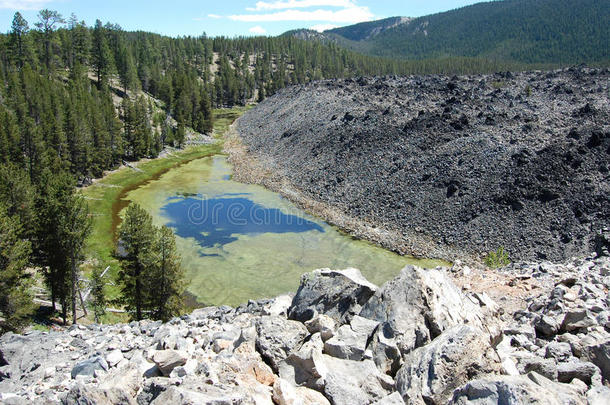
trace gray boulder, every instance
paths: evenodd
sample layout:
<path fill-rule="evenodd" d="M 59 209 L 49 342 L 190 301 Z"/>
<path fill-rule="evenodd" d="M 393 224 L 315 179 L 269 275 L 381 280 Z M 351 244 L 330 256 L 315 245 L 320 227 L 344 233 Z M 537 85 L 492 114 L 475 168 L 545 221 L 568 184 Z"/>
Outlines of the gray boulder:
<path fill-rule="evenodd" d="M 610 382 L 610 337 L 606 333 L 605 337 L 600 337 L 582 345 L 582 358 L 591 362 L 600 368 L 603 379 L 607 382 Z"/>
<path fill-rule="evenodd" d="M 184 352 L 173 350 L 161 350 L 154 353 L 152 357 L 152 360 L 164 376 L 169 376 L 174 369 L 179 366 L 183 366 L 187 362 L 188 356 Z"/>
<path fill-rule="evenodd" d="M 558 377 L 558 382 L 568 383 L 572 382 L 572 380 L 576 378 L 590 385 L 594 376 L 600 374 L 599 368 L 592 363 L 583 361 L 573 358 L 566 362 L 559 363 L 557 367 Z"/>
<path fill-rule="evenodd" d="M 567 312 L 561 326 L 561 330 L 569 332 L 577 331 L 579 330 L 588 328 L 597 325 L 596 317 L 589 311 L 585 309 L 580 309 L 576 310 Z"/>
<path fill-rule="evenodd" d="M 585 405 L 586 401 L 583 397 L 583 393 L 571 385 L 555 383 L 535 373 L 530 373 L 526 376 L 493 376 L 471 381 L 455 391 L 448 405 L 520 405 L 524 404 L 547 405 Z"/>
<path fill-rule="evenodd" d="M 310 320 L 318 313 L 327 315 L 340 324 L 347 323 L 353 316 L 358 314 L 363 306 L 377 290 L 377 286 L 367 281 L 357 269 L 349 269 L 338 271 L 323 269 L 302 275 L 300 286 L 288 311 L 288 318 L 304 322 Z"/>
<path fill-rule="evenodd" d="M 62 399 L 62 404 L 67 405 L 113 405 L 118 404 L 131 405 L 135 405 L 136 401 L 124 391 L 118 388 L 101 389 L 94 387 L 86 387 L 79 384 L 72 388 Z"/>
<path fill-rule="evenodd" d="M 468 326 L 463 325 L 454 327 L 446 331 L 429 344 L 413 351 L 405 357 L 403 366 L 398 372 L 396 379 L 396 387 L 408 404 L 418 405 L 437 404 L 446 403 L 456 388 L 483 374 L 499 370 L 499 362 L 490 345 L 489 336 L 481 331 Z"/>
<path fill-rule="evenodd" d="M 96 370 L 108 371 L 109 366 L 104 358 L 100 356 L 96 356 L 80 362 L 75 365 L 72 369 L 71 374 L 72 379 L 74 379 L 78 376 L 94 376 Z"/>
<path fill-rule="evenodd" d="M 293 351 L 299 350 L 304 340 L 308 335 L 307 328 L 299 322 L 288 320 L 279 316 L 264 316 L 257 319 L 256 324 L 257 337 L 256 340 L 256 348 L 263 358 L 268 361 L 275 372 L 277 372 L 280 362 L 287 358 Z"/>
<path fill-rule="evenodd" d="M 379 371 L 372 360 L 356 361 L 335 358 L 322 353 L 323 342 L 319 334 L 315 334 L 309 341 L 302 346 L 300 350 L 291 354 L 281 363 L 279 373 L 280 377 L 297 386 L 302 386 L 322 392 L 334 405 L 348 405 L 369 404 L 381 399 L 390 394 L 394 387 L 394 380 Z"/>
<path fill-rule="evenodd" d="M 369 338 L 379 323 L 358 316 L 354 316 L 349 325 L 344 325 L 340 327 L 335 335 L 324 343 L 324 352 L 331 356 L 344 359 L 355 360 L 361 360 L 363 356 Z"/>
<path fill-rule="evenodd" d="M 404 356 L 411 351 L 428 343 L 447 329 L 460 324 L 467 324 L 480 327 L 482 315 L 480 307 L 464 296 L 442 270 L 426 270 L 413 266 L 406 266 L 399 276 L 385 284 L 366 304 L 359 315 L 387 324 L 396 338 L 398 346 Z"/>
<path fill-rule="evenodd" d="M 378 326 L 370 340 L 368 348 L 371 351 L 373 360 L 379 369 L 388 375 L 395 376 L 402 364 L 402 357 L 395 340 L 392 329 L 386 322 Z"/>

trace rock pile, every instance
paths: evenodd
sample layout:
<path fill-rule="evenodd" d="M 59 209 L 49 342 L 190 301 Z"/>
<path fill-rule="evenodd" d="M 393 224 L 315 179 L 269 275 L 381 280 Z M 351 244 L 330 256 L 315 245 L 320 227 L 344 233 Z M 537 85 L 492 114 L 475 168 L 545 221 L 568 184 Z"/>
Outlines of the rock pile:
<path fill-rule="evenodd" d="M 609 95 L 610 72 L 606 69 L 574 68 L 560 71 L 464 76 L 419 76 L 328 80 L 284 89 L 246 113 L 236 123 L 243 150 L 229 150 L 238 180 L 261 183 L 274 189 L 355 235 L 403 253 L 450 259 L 488 253 L 503 245 L 513 260 L 543 260 L 562 261 L 591 252 L 596 232 L 609 225 L 610 211 L 610 110 Z"/>
<path fill-rule="evenodd" d="M 281 296 L 273 300 L 253 301 L 238 308 L 222 307 L 204 308 L 165 324 L 150 321 L 108 326 L 74 326 L 62 332 L 32 332 L 24 336 L 9 334 L 0 337 L 0 402 L 7 404 L 253 404 L 473 404 L 607 404 L 610 397 L 610 257 L 580 259 L 564 265 L 524 264 L 501 270 L 542 280 L 547 287 L 518 310 L 510 313 L 483 294 L 459 290 L 451 279 L 452 271 L 440 268 L 429 271 L 407 266 L 397 278 L 378 288 L 363 278 L 358 270 L 319 270 L 305 275 L 294 297 Z"/>

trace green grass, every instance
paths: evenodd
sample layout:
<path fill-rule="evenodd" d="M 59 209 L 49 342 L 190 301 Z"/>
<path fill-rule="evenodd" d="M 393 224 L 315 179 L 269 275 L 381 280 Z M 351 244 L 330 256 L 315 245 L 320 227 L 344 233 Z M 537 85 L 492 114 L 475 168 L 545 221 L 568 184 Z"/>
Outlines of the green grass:
<path fill-rule="evenodd" d="M 217 140 L 216 144 L 191 146 L 165 157 L 139 162 L 136 170 L 127 167 L 114 171 L 92 185 L 81 190 L 82 195 L 87 199 L 93 220 L 93 230 L 87 244 L 86 253 L 87 260 L 83 268 L 87 276 L 94 266 L 98 266 L 104 269 L 110 265 L 110 270 L 105 277 L 108 282 L 107 289 L 108 298 L 112 300 L 118 297 L 119 289 L 115 282 L 119 267 L 118 262 L 113 256 L 115 245 L 115 238 L 114 231 L 120 220 L 117 214 L 129 203 L 122 199 L 127 193 L 159 177 L 171 169 L 196 159 L 220 153 L 222 152 L 222 139 L 232 122 L 251 107 L 234 107 L 236 108 L 214 110 L 215 118 L 213 135 Z M 121 317 L 109 316 L 108 322 L 114 320 Z"/>

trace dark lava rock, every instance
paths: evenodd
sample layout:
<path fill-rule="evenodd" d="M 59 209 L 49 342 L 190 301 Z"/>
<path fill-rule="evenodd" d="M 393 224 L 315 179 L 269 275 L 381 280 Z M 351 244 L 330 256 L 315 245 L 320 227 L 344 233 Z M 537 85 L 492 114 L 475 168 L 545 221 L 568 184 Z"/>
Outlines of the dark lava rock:
<path fill-rule="evenodd" d="M 610 115 L 608 100 L 610 77 L 608 70 L 576 68 L 562 71 L 451 77 L 442 76 L 369 78 L 365 80 L 329 80 L 283 89 L 238 119 L 238 129 L 249 152 L 267 162 L 269 171 L 285 178 L 307 197 L 339 209 L 350 217 L 374 223 L 381 229 L 397 230 L 393 248 L 402 251 L 405 247 L 416 253 L 447 257 L 447 249 L 466 254 L 485 253 L 503 246 L 513 260 L 545 259 L 559 261 L 589 253 L 594 247 L 595 234 L 608 225 L 610 214 L 608 164 L 610 157 Z"/>

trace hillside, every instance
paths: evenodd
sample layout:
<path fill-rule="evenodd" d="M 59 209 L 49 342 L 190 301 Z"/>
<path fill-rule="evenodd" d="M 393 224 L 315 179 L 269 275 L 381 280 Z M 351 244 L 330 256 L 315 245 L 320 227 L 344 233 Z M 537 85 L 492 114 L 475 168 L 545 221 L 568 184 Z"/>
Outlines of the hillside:
<path fill-rule="evenodd" d="M 596 231 L 607 225 L 610 217 L 608 163 L 610 148 L 610 112 L 607 98 L 610 75 L 608 71 L 582 68 L 563 71 L 454 77 L 433 76 L 326 81 L 286 89 L 238 119 L 238 130 L 246 150 L 234 155 L 238 179 L 260 182 L 278 190 L 327 219 L 358 235 L 405 253 L 451 260 L 462 255 L 484 254 L 503 246 L 514 260 L 550 259 L 561 260 L 590 252 Z M 250 157 L 261 166 L 255 171 L 247 164 Z"/>
<path fill-rule="evenodd" d="M 575 2 L 568 0 L 505 0 L 477 4 L 446 12 L 412 19 L 397 17 L 325 31 L 322 35 L 324 40 L 333 41 L 350 49 L 372 55 L 422 60 L 429 58 L 458 57 L 477 57 L 525 63 L 570 64 L 608 61 L 610 57 L 608 43 L 610 36 L 610 3 L 602 0 L 584 0 Z"/>

